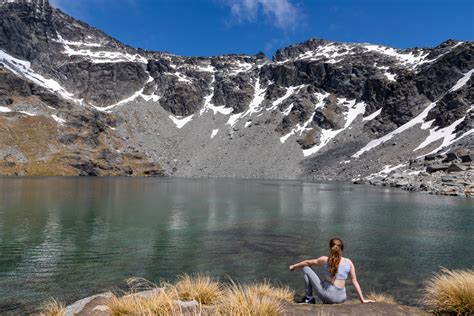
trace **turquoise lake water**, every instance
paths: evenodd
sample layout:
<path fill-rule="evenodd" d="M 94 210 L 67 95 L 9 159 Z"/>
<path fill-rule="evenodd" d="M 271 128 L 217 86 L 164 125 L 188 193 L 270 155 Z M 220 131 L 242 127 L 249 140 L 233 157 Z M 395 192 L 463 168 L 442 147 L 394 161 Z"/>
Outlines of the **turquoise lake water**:
<path fill-rule="evenodd" d="M 453 268 L 472 267 L 474 260 L 474 200 L 464 198 L 434 196 L 391 189 L 338 183 L 323 183 L 287 181 L 207 180 L 144 178 L 0 178 L 0 311 L 17 313 L 34 311 L 41 303 L 52 297 L 69 303 L 77 299 L 111 289 L 124 289 L 126 278 L 143 277 L 155 282 L 174 279 L 180 273 L 207 272 L 224 280 L 230 276 L 233 280 L 243 282 L 266 279 L 287 284 L 302 294 L 303 284 L 301 273 L 287 271 L 287 267 L 297 261 L 327 254 L 327 242 L 332 237 L 341 237 L 345 243 L 345 256 L 351 258 L 356 265 L 359 281 L 364 292 L 375 291 L 395 295 L 401 303 L 417 305 L 424 280 L 441 267 Z M 349 284 L 350 297 L 356 297 Z"/>

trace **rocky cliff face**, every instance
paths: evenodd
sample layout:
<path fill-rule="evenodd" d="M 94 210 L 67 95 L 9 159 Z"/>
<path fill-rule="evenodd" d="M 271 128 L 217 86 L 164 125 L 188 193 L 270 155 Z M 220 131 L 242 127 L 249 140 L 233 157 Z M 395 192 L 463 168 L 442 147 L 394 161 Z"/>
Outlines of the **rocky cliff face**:
<path fill-rule="evenodd" d="M 316 39 L 278 50 L 271 61 L 264 55 L 230 55 L 210 57 L 184 57 L 132 48 L 50 6 L 46 0 L 1 0 L 0 5 L 0 58 L 2 79 L 0 83 L 0 157 L 2 173 L 35 173 L 30 165 L 48 161 L 58 161 L 67 174 L 156 174 L 162 171 L 169 175 L 203 177 L 293 178 L 350 180 L 361 178 L 406 164 L 412 159 L 461 147 L 469 149 L 474 147 L 473 102 L 474 43 L 449 40 L 434 48 L 418 48 L 402 50 L 371 44 L 339 43 Z M 25 137 L 45 144 L 28 155 L 23 145 Z M 41 127 L 26 132 L 34 120 Z M 39 128 L 44 134 L 33 133 Z"/>

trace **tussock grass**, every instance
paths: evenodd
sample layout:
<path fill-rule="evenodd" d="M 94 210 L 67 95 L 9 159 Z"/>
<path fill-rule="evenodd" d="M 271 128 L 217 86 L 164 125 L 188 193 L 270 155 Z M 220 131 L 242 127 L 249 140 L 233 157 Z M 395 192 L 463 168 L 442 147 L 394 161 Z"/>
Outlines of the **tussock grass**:
<path fill-rule="evenodd" d="M 191 276 L 187 274 L 182 274 L 184 275 L 179 276 L 177 281 L 174 286 L 179 297 L 179 299 L 187 301 L 191 300 L 195 300 L 200 303 L 204 305 L 211 305 L 217 303 L 223 295 L 223 289 L 222 285 L 218 282 L 212 279 L 210 276 L 202 274 L 196 274 Z"/>
<path fill-rule="evenodd" d="M 380 293 L 370 292 L 367 296 L 368 299 L 373 300 L 377 302 L 385 303 L 390 304 L 397 304 L 397 303 L 394 297 L 390 295 L 382 293 Z"/>
<path fill-rule="evenodd" d="M 273 285 L 267 280 L 260 283 L 254 283 L 246 286 L 249 292 L 256 296 L 265 297 L 271 297 L 285 302 L 292 303 L 294 299 L 295 292 L 287 286 L 277 286 Z"/>
<path fill-rule="evenodd" d="M 436 273 L 426 284 L 423 295 L 423 301 L 426 305 L 434 307 L 437 312 L 453 313 L 459 315 L 470 315 L 474 314 L 474 270 L 470 269 L 450 270 L 443 267 L 440 272 Z"/>
<path fill-rule="evenodd" d="M 46 316 L 64 316 L 65 310 L 65 304 L 54 299 L 52 299 L 49 301 L 44 305 L 42 313 L 39 315 Z"/>
<path fill-rule="evenodd" d="M 127 282 L 131 290 L 122 296 L 115 295 L 107 301 L 106 305 L 111 309 L 113 315 L 169 315 L 173 316 L 184 315 L 199 315 L 203 313 L 207 315 L 258 316 L 270 316 L 281 315 L 284 310 L 284 304 L 293 302 L 294 292 L 286 286 L 276 286 L 267 281 L 242 285 L 231 281 L 225 285 L 213 279 L 209 275 L 199 274 L 192 275 L 182 274 L 175 283 L 162 283 L 158 285 L 142 278 L 131 278 Z M 51 316 L 63 316 L 64 305 L 52 300 L 45 310 L 44 315 Z M 177 300 L 186 301 L 196 300 L 197 304 L 196 308 L 181 308 Z"/>
<path fill-rule="evenodd" d="M 155 289 L 158 289 L 159 287 L 157 284 L 143 278 L 133 277 L 135 278 L 130 278 L 126 281 L 132 293 L 137 292 Z"/>
<path fill-rule="evenodd" d="M 255 291 L 250 288 L 234 283 L 231 284 L 226 287 L 224 299 L 218 304 L 218 310 L 221 315 L 244 316 L 272 316 L 281 315 L 283 311 L 283 302 L 277 298 L 269 296 L 261 296 L 255 295 Z"/>
<path fill-rule="evenodd" d="M 121 297 L 114 296 L 108 301 L 107 305 L 111 310 L 114 315 L 167 315 L 180 315 L 182 314 L 179 307 L 176 303 L 176 297 L 175 293 L 167 293 L 167 291 L 157 291 L 155 294 L 148 297 L 143 297 L 136 295 L 128 295 Z"/>
<path fill-rule="evenodd" d="M 175 302 L 178 298 L 178 294 L 175 289 L 171 285 L 164 283 L 160 286 L 143 278 L 131 278 L 127 280 L 131 292 L 121 297 L 114 295 L 107 303 L 107 305 L 111 310 L 114 315 L 181 315 L 179 307 Z M 144 296 L 137 294 L 139 292 L 154 290 L 150 295 Z"/>

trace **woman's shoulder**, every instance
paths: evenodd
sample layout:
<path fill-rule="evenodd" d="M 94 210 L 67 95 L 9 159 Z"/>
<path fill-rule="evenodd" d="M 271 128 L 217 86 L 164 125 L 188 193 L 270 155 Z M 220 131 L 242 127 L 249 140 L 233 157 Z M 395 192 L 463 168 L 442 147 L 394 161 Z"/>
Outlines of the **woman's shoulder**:
<path fill-rule="evenodd" d="M 341 258 L 343 259 L 343 263 L 351 264 L 352 262 L 349 258 L 345 257 Z"/>

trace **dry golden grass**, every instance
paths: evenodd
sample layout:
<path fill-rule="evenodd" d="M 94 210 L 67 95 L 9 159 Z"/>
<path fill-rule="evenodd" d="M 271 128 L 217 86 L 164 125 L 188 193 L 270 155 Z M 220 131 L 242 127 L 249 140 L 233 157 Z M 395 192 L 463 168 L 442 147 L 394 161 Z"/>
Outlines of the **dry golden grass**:
<path fill-rule="evenodd" d="M 114 296 L 108 300 L 107 306 L 109 307 L 114 315 L 180 315 L 182 314 L 179 307 L 176 303 L 176 296 L 172 293 L 165 291 L 157 291 L 155 294 L 148 297 L 143 297 L 136 295 L 128 295 L 121 297 Z"/>
<path fill-rule="evenodd" d="M 41 314 L 39 315 L 46 316 L 63 316 L 65 311 L 65 304 L 54 299 L 51 299 L 50 301 L 46 303 Z"/>
<path fill-rule="evenodd" d="M 281 315 L 283 311 L 283 305 L 282 301 L 274 297 L 268 296 L 256 296 L 254 291 L 250 290 L 250 288 L 233 283 L 226 288 L 224 297 L 218 305 L 218 310 L 221 315 L 246 316 L 272 316 Z"/>
<path fill-rule="evenodd" d="M 184 275 L 179 276 L 177 281 L 174 286 L 179 296 L 179 299 L 187 301 L 191 300 L 195 300 L 200 303 L 204 305 L 210 305 L 214 304 L 219 301 L 223 294 L 223 289 L 222 285 L 218 282 L 212 279 L 210 276 L 202 274 L 196 274 L 191 276 L 187 274 L 182 274 Z"/>
<path fill-rule="evenodd" d="M 265 297 L 271 297 L 285 302 L 292 303 L 294 299 L 295 292 L 287 286 L 276 286 L 272 285 L 269 281 L 265 280 L 264 282 L 251 284 L 246 286 L 249 292 L 256 296 Z"/>
<path fill-rule="evenodd" d="M 434 307 L 439 312 L 454 313 L 460 315 L 470 315 L 474 314 L 474 270 L 470 269 L 450 270 L 443 267 L 440 272 L 434 275 L 426 284 L 424 289 L 423 302 L 427 305 Z"/>
<path fill-rule="evenodd" d="M 367 296 L 368 299 L 373 300 L 377 302 L 385 303 L 390 304 L 397 304 L 397 303 L 394 297 L 390 295 L 381 293 L 370 292 Z"/>
<path fill-rule="evenodd" d="M 130 293 L 120 297 L 114 295 L 107 303 L 107 305 L 112 311 L 113 315 L 180 315 L 182 314 L 176 302 L 178 299 L 178 294 L 175 288 L 171 285 L 164 283 L 160 287 L 156 284 L 142 278 L 132 278 L 127 280 L 127 282 L 130 288 Z M 153 290 L 152 295 L 145 296 L 138 294 L 139 292 Z"/>
<path fill-rule="evenodd" d="M 201 274 L 191 275 L 183 274 L 174 284 L 164 283 L 158 285 L 141 278 L 129 279 L 130 292 L 122 296 L 114 296 L 105 303 L 111 310 L 114 315 L 169 315 L 174 316 L 183 315 L 183 311 L 177 301 L 189 301 L 194 300 L 198 302 L 197 308 L 186 311 L 185 315 L 199 315 L 203 313 L 207 315 L 245 315 L 264 316 L 282 315 L 284 302 L 293 302 L 294 292 L 286 286 L 276 286 L 267 281 L 245 285 L 241 285 L 231 281 L 229 285 L 224 285 L 214 280 L 209 276 Z M 51 301 L 45 310 L 44 315 L 63 315 L 64 306 L 56 301 Z M 151 291 L 146 293 L 142 291 Z"/>

